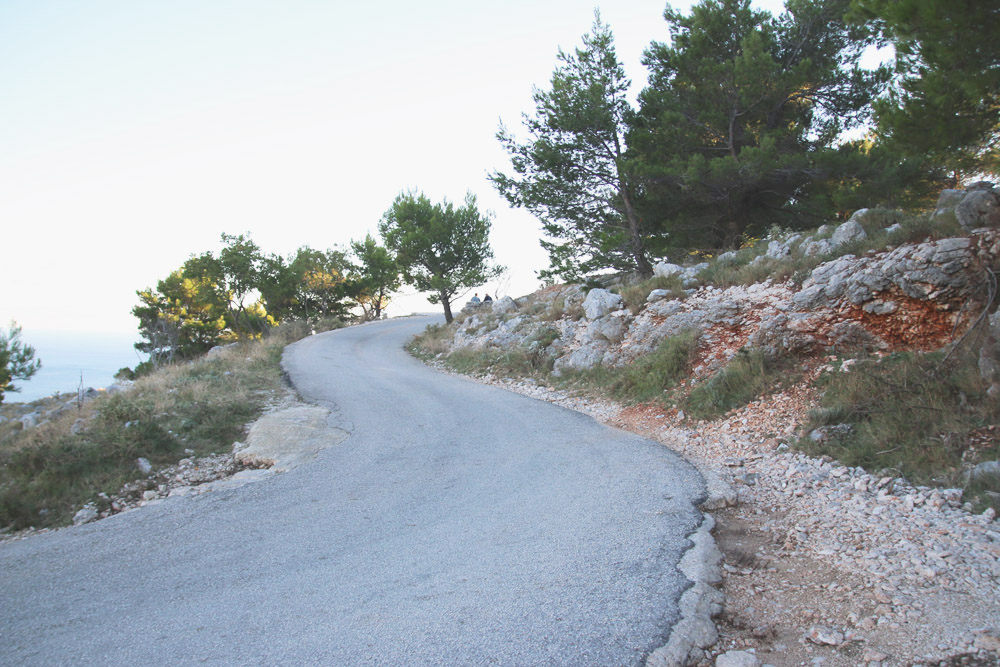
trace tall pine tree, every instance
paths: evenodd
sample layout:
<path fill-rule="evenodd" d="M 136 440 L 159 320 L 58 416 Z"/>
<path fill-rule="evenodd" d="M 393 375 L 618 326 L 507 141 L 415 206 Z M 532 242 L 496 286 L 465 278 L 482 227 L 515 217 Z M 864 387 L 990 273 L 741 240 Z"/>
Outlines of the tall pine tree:
<path fill-rule="evenodd" d="M 855 0 L 860 20 L 875 22 L 896 48 L 897 81 L 887 97 L 876 104 L 878 133 L 880 141 L 910 155 L 924 156 L 950 170 L 956 182 L 981 171 L 1000 175 L 1000 51 L 997 41 L 1000 36 L 1000 4 L 995 0 Z"/>

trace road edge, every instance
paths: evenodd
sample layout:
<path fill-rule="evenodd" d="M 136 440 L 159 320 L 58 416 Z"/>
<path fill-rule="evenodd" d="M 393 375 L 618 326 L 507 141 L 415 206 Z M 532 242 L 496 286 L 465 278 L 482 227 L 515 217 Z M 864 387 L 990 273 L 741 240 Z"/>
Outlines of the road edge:
<path fill-rule="evenodd" d="M 701 523 L 688 538 L 693 545 L 686 550 L 677 567 L 692 583 L 679 600 L 680 620 L 674 624 L 666 644 L 654 650 L 646 660 L 647 667 L 683 667 L 704 656 L 702 650 L 715 644 L 719 638 L 713 618 L 722 611 L 724 595 L 713 586 L 721 581 L 720 563 L 722 556 L 711 533 L 715 526 L 715 519 L 708 513 L 703 511 Z"/>

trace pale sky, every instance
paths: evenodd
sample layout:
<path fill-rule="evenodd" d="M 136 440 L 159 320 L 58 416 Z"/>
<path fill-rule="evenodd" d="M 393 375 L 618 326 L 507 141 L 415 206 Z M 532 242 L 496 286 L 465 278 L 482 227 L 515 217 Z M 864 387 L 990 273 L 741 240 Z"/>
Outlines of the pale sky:
<path fill-rule="evenodd" d="M 532 291 L 548 259 L 538 244 L 540 225 L 529 213 L 510 209 L 485 178 L 494 169 L 509 171 L 509 160 L 494 136 L 501 120 L 522 137 L 521 112 L 533 112 L 532 86 L 547 87 L 558 48 L 572 50 L 592 25 L 594 0 L 429 0 L 424 3 L 220 0 L 4 0 L 0 5 L 0 233 L 5 268 L 0 295 L 0 328 L 15 318 L 28 334 L 32 330 L 135 331 L 135 291 L 153 285 L 193 254 L 219 249 L 219 234 L 249 232 L 265 252 L 286 254 L 305 244 L 321 250 L 375 233 L 379 220 L 399 191 L 414 189 L 459 203 L 469 190 L 495 215 L 491 238 L 497 261 L 511 269 L 503 292 L 516 296 Z M 652 40 L 667 40 L 662 0 L 618 0 L 600 7 L 637 94 L 646 75 L 639 58 Z M 406 289 L 388 309 L 391 315 L 440 309 Z M 769 0 L 755 4 L 776 12 L 781 2 Z M 686 11 L 690 1 L 673 3 Z M 479 290 L 494 293 L 496 283 Z"/>

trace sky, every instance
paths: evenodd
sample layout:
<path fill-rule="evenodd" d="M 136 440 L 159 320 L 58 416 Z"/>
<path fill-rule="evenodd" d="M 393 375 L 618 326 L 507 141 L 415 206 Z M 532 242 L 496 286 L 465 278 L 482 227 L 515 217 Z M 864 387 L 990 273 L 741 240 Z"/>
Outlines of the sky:
<path fill-rule="evenodd" d="M 524 210 L 512 210 L 486 179 L 488 172 L 510 170 L 508 157 L 494 137 L 501 121 L 523 138 L 520 114 L 533 111 L 532 87 L 547 87 L 559 49 L 572 50 L 592 26 L 594 0 L 428 0 L 422 3 L 297 0 L 89 0 L 4 0 L 0 5 L 0 237 L 5 271 L 0 292 L 0 328 L 16 319 L 29 343 L 31 331 L 135 332 L 135 291 L 154 285 L 193 254 L 219 250 L 221 233 L 249 233 L 265 252 L 286 255 L 304 244 L 319 249 L 338 247 L 372 232 L 396 195 L 407 189 L 459 203 L 469 191 L 494 215 L 491 239 L 497 262 L 509 268 L 505 277 L 477 291 L 520 296 L 537 288 L 536 271 L 546 267 L 539 222 Z M 662 0 L 617 0 L 600 8 L 637 95 L 646 78 L 641 55 L 650 42 L 668 39 Z M 387 310 L 392 315 L 440 310 L 407 286 Z M 780 1 L 760 0 L 755 5 L 777 12 Z M 689 0 L 672 4 L 686 12 Z"/>

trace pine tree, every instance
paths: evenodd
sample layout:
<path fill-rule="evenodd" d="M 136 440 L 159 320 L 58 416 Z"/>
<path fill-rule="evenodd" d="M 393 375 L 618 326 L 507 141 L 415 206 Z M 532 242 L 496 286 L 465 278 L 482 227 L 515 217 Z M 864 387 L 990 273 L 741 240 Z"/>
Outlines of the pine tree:
<path fill-rule="evenodd" d="M 559 51 L 549 90 L 534 90 L 535 116 L 523 118 L 529 137 L 521 143 L 502 126 L 497 136 L 511 156 L 514 176 L 494 172 L 489 178 L 513 206 L 524 207 L 539 218 L 549 239 L 541 242 L 550 255 L 551 269 L 541 272 L 542 277 L 558 275 L 568 279 L 579 279 L 583 273 L 604 268 L 635 270 L 644 275 L 651 275 L 647 232 L 636 210 L 637 187 L 624 159 L 626 121 L 632 110 L 627 98 L 630 83 L 616 54 L 612 32 L 596 12 L 591 32 L 583 37 L 583 46 L 570 53 Z"/>
<path fill-rule="evenodd" d="M 668 8 L 665 14 L 671 37 L 670 43 L 653 43 L 643 59 L 650 71 L 650 84 L 640 95 L 640 111 L 628 136 L 632 157 L 647 186 L 643 215 L 659 223 L 673 247 L 734 247 L 747 232 L 785 221 L 775 214 L 808 211 L 810 197 L 827 178 L 843 176 L 833 168 L 845 163 L 833 144 L 842 131 L 864 121 L 872 100 L 889 76 L 886 70 L 865 71 L 857 65 L 861 52 L 873 39 L 866 29 L 843 19 L 850 0 L 789 0 L 786 12 L 777 17 L 751 7 L 750 0 L 703 0 L 686 17 Z"/>

